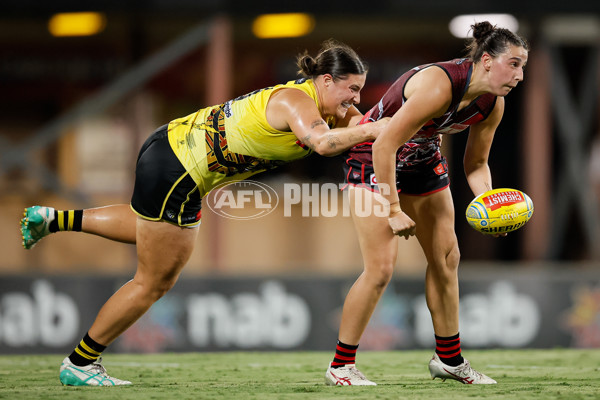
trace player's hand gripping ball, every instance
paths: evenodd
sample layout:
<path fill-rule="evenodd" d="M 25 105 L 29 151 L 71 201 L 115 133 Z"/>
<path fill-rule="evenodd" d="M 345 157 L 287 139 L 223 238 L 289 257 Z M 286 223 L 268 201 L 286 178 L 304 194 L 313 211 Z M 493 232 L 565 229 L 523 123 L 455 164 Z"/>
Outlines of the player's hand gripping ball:
<path fill-rule="evenodd" d="M 532 216 L 534 209 L 533 203 L 529 196 L 523 192 L 515 189 L 503 188 L 488 191 L 474 198 L 466 209 L 466 218 L 470 226 L 476 230 L 484 234 L 493 235 L 511 232 L 520 228 L 526 224 Z"/>

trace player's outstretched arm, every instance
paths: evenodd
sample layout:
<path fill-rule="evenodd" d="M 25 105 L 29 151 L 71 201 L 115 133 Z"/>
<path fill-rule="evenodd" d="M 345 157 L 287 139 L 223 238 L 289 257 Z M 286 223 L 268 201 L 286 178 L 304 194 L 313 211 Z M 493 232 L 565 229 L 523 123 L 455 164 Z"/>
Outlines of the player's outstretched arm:
<path fill-rule="evenodd" d="M 466 177 L 473 194 L 476 196 L 493 188 L 491 174 L 488 163 L 489 156 L 496 129 L 501 121 L 504 109 L 504 98 L 498 96 L 496 104 L 490 115 L 484 120 L 471 126 L 470 129 L 464 156 L 463 164 Z"/>
<path fill-rule="evenodd" d="M 277 130 L 291 130 L 300 141 L 317 153 L 324 156 L 335 156 L 362 142 L 375 140 L 388 121 L 387 119 L 372 123 L 330 129 L 323 117 L 313 99 L 301 91 L 293 89 L 284 89 L 272 96 L 268 108 L 269 121 Z M 356 122 L 358 110 L 352 105 L 347 112 L 345 124 L 350 125 L 350 121 Z"/>

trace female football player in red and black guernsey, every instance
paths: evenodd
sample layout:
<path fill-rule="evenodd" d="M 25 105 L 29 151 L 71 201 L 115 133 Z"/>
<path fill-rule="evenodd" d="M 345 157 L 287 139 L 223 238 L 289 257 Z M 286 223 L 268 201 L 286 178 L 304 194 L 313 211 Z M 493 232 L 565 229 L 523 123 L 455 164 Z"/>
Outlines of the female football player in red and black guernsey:
<path fill-rule="evenodd" d="M 60 381 L 66 385 L 123 385 L 131 382 L 109 377 L 98 360 L 103 350 L 140 317 L 173 286 L 192 252 L 200 222 L 201 198 L 216 186 L 224 182 L 244 179 L 287 162 L 302 158 L 313 152 L 329 156 L 336 155 L 365 140 L 374 140 L 388 120 L 376 124 L 358 125 L 361 115 L 354 105 L 359 102 L 367 71 L 366 65 L 351 48 L 336 41 L 327 41 L 316 58 L 304 53 L 298 59 L 298 67 L 305 78 L 256 91 L 219 105 L 204 108 L 192 114 L 172 121 L 151 135 L 140 150 L 136 168 L 136 178 L 131 205 L 117 205 L 94 209 L 61 211 L 48 207 L 27 207 L 21 226 L 24 247 L 29 248 L 49 233 L 64 230 L 77 230 L 137 245 L 138 264 L 136 274 L 105 303 L 88 332 L 70 356 L 65 358 L 60 369 Z"/>
<path fill-rule="evenodd" d="M 459 301 L 458 278 L 459 250 L 454 228 L 454 207 L 449 185 L 447 164 L 440 152 L 440 135 L 456 133 L 470 128 L 464 159 L 464 168 L 469 185 L 475 196 L 492 188 L 488 157 L 495 131 L 501 120 L 504 109 L 504 98 L 523 78 L 523 69 L 528 59 L 528 44 L 509 30 L 494 27 L 488 22 L 472 24 L 473 36 L 467 48 L 468 58 L 419 66 L 400 76 L 378 103 L 363 117 L 362 124 L 376 121 L 383 117 L 393 117 L 376 141 L 359 144 L 346 153 L 345 171 L 352 205 L 359 196 L 371 196 L 372 204 L 389 204 L 389 216 L 373 212 L 367 216 L 353 215 L 364 262 L 364 270 L 347 295 L 343 310 L 336 354 L 326 376 L 330 382 L 340 384 L 354 383 L 336 379 L 340 374 L 338 370 L 354 364 L 359 341 L 378 301 L 391 278 L 397 256 L 399 235 L 406 239 L 415 234 L 428 262 L 425 281 L 427 303 L 431 314 L 436 340 L 435 353 L 429 365 L 432 377 L 448 378 L 475 384 L 496 383 L 493 379 L 473 370 L 461 354 L 459 334 Z M 373 384 L 365 378 L 356 384 Z"/>

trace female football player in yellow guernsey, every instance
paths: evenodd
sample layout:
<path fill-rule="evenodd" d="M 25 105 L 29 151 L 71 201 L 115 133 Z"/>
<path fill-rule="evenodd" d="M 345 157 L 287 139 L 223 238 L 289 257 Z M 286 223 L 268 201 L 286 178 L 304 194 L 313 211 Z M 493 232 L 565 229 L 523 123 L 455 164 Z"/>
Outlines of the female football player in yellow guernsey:
<path fill-rule="evenodd" d="M 361 142 L 375 139 L 387 121 L 374 124 L 356 125 L 361 116 L 354 105 L 359 103 L 361 90 L 365 83 L 367 68 L 355 52 L 344 44 L 331 40 L 326 42 L 315 59 L 306 53 L 298 57 L 298 67 L 305 78 L 256 91 L 219 105 L 202 109 L 191 115 L 174 120 L 154 132 L 142 146 L 137 160 L 135 185 L 131 205 L 115 205 L 95 209 L 60 211 L 47 207 L 34 206 L 26 209 L 21 224 L 24 248 L 30 248 L 46 234 L 62 230 L 77 230 L 128 243 L 136 243 L 138 262 L 136 275 L 115 293 L 102 307 L 90 329 L 72 353 L 65 358 L 60 368 L 60 381 L 66 385 L 126 385 L 132 382 L 108 376 L 100 361 L 101 353 L 173 286 L 192 252 L 200 223 L 201 198 L 217 185 L 231 180 L 241 180 L 284 163 L 305 157 L 313 152 L 327 156 L 336 155 Z"/>
<path fill-rule="evenodd" d="M 397 256 L 399 236 L 416 236 L 427 260 L 425 283 L 426 300 L 432 318 L 436 346 L 429 367 L 432 378 L 453 379 L 466 384 L 496 384 L 495 380 L 471 368 L 469 362 L 462 357 L 459 333 L 459 287 L 458 283 L 459 249 L 454 229 L 454 210 L 446 161 L 440 152 L 440 135 L 458 133 L 470 127 L 464 158 L 464 170 L 471 189 L 475 196 L 493 188 L 488 158 L 494 135 L 504 112 L 504 98 L 523 78 L 523 70 L 528 58 L 528 45 L 523 39 L 506 29 L 494 27 L 488 21 L 472 25 L 473 36 L 467 48 L 469 55 L 465 58 L 419 66 L 401 75 L 371 110 L 366 113 L 361 123 L 369 123 L 389 116 L 391 120 L 374 143 L 359 144 L 346 153 L 345 169 L 351 206 L 357 198 L 371 197 L 371 204 L 378 204 L 377 198 L 383 196 L 382 204 L 390 204 L 389 217 L 373 213 L 353 216 L 363 257 L 364 270 L 350 290 L 344 304 L 335 355 L 326 373 L 326 383 L 333 385 L 375 385 L 355 367 L 356 353 L 360 339 L 377 304 L 392 276 Z"/>

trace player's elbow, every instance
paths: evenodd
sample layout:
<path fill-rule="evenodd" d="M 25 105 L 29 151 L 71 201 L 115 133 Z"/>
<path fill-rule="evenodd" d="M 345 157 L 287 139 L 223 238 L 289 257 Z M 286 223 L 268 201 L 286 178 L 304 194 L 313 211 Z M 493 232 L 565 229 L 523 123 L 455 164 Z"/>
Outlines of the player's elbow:
<path fill-rule="evenodd" d="M 474 172 L 487 167 L 487 159 L 479 159 L 475 160 L 471 159 L 465 159 L 463 163 L 464 171 L 467 176 Z"/>
<path fill-rule="evenodd" d="M 315 152 L 322 156 L 328 157 L 332 157 L 340 154 L 343 150 L 336 149 L 329 146 L 318 146 L 315 148 Z"/>
<path fill-rule="evenodd" d="M 375 140 L 373 143 L 372 147 L 373 157 L 375 157 L 377 153 L 377 157 L 379 157 L 379 156 L 383 150 L 385 150 L 386 147 L 381 143 L 384 143 L 380 140 Z"/>
<path fill-rule="evenodd" d="M 341 154 L 345 149 L 340 147 L 335 141 L 319 140 L 315 145 L 313 150 L 317 153 L 322 156 L 328 157 L 332 157 Z"/>

